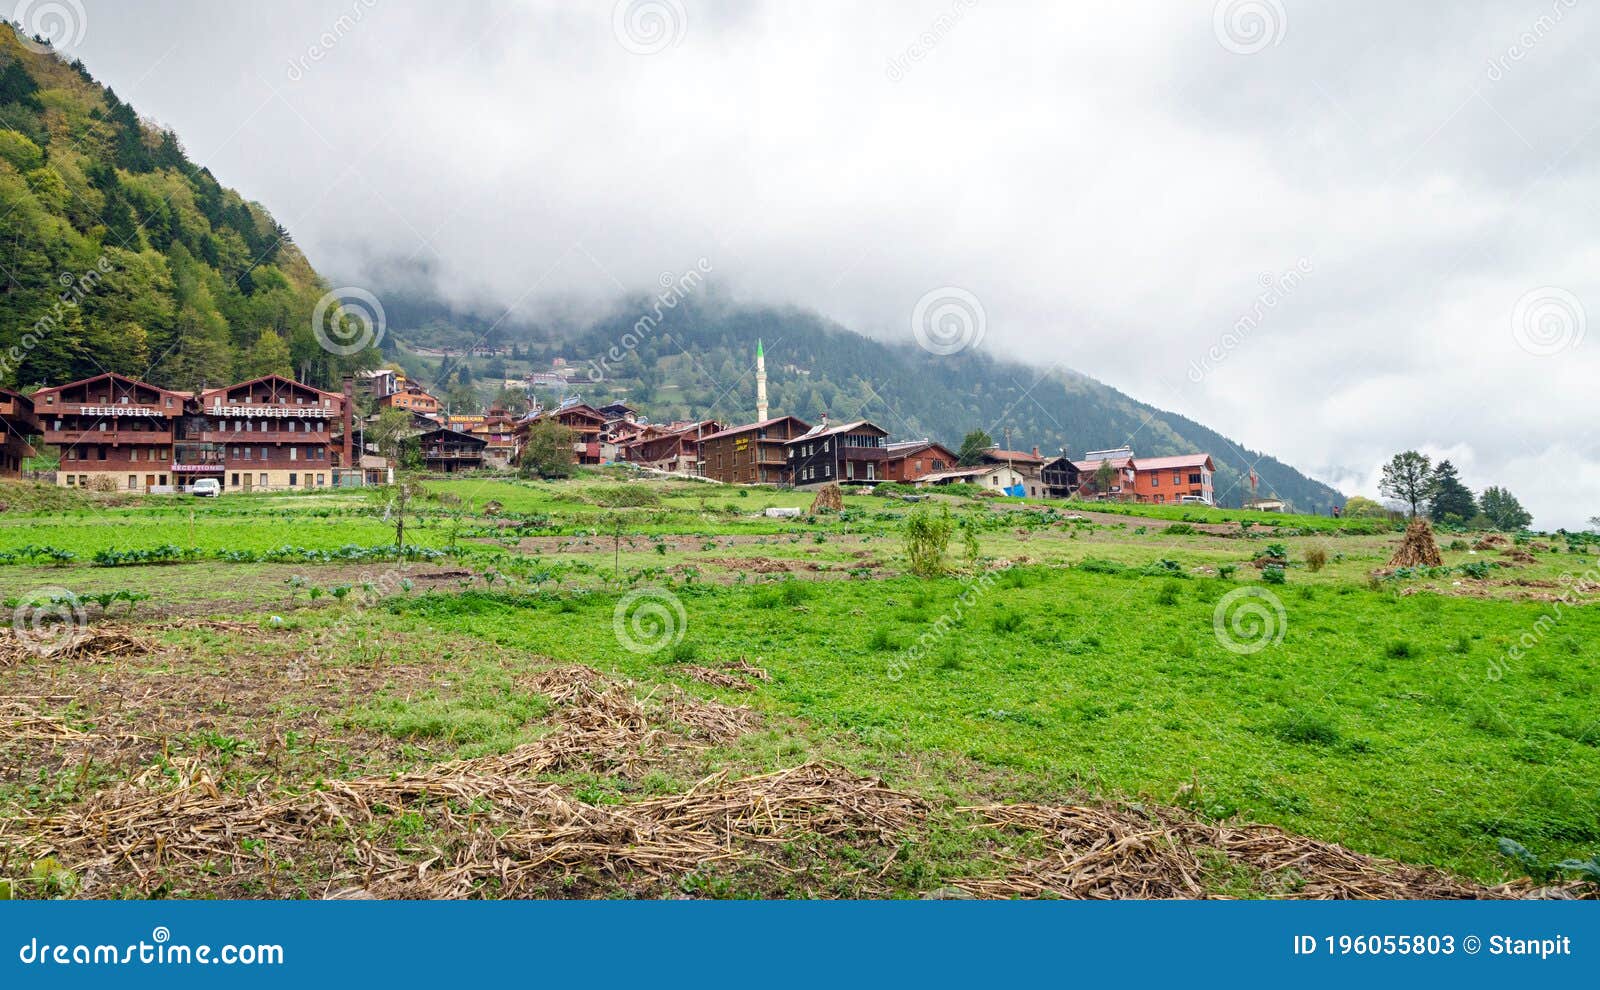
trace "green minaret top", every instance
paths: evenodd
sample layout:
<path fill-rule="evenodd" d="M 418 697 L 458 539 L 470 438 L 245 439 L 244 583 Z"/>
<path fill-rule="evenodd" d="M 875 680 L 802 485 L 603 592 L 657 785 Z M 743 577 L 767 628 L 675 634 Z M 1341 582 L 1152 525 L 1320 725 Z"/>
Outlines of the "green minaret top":
<path fill-rule="evenodd" d="M 757 357 L 760 358 L 764 357 L 762 345 L 761 341 L 758 337 Z"/>

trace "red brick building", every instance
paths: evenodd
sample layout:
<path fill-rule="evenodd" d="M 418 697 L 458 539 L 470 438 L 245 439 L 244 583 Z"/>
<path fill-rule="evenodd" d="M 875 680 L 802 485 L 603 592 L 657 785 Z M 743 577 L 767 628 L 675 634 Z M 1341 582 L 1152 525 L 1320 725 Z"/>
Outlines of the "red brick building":
<path fill-rule="evenodd" d="M 1160 504 L 1180 503 L 1185 497 L 1202 499 L 1205 504 L 1214 504 L 1213 476 L 1214 465 L 1208 454 L 1198 453 L 1185 455 L 1134 459 L 1134 494 L 1138 502 Z"/>

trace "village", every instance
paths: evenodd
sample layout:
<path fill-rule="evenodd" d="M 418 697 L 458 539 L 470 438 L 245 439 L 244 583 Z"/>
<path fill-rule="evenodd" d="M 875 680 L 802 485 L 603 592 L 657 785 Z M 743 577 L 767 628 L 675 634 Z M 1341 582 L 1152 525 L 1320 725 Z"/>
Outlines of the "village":
<path fill-rule="evenodd" d="M 715 420 L 653 422 L 640 410 L 619 401 L 595 406 L 574 395 L 546 408 L 530 398 L 516 411 L 496 404 L 483 413 L 452 414 L 438 397 L 394 367 L 346 375 L 341 392 L 327 391 L 275 374 L 197 392 L 175 391 L 111 372 L 27 394 L 0 389 L 0 420 L 5 426 L 3 476 L 22 478 L 29 458 L 54 458 L 53 480 L 60 487 L 152 493 L 212 493 L 355 487 L 393 483 L 398 466 L 444 475 L 522 468 L 530 434 L 553 423 L 573 465 L 625 464 L 650 472 L 736 484 L 814 489 L 829 485 L 970 486 L 995 495 L 1214 506 L 1213 461 L 1207 453 L 1140 458 L 1131 447 L 1087 451 L 1079 458 L 985 444 L 963 456 L 962 446 L 928 438 L 900 439 L 869 420 L 811 423 L 792 415 L 772 415 L 767 402 L 765 355 L 757 344 L 755 418 L 742 424 Z M 409 465 L 370 434 L 385 410 L 410 415 L 397 432 L 413 456 Z M 1282 511 L 1284 503 L 1263 499 L 1248 506 Z"/>

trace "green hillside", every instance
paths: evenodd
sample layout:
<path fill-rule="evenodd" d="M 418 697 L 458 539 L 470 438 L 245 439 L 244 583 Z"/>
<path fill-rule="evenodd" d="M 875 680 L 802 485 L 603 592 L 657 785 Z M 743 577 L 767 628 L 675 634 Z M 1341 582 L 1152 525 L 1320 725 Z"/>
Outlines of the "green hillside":
<path fill-rule="evenodd" d="M 0 384 L 25 387 L 67 381 L 109 370 L 146 378 L 164 386 L 188 389 L 270 371 L 298 374 L 314 384 L 331 385 L 346 367 L 365 364 L 372 354 L 338 358 L 319 347 L 310 320 L 326 288 L 282 227 L 260 206 L 246 201 L 187 158 L 175 134 L 145 124 L 131 106 L 94 81 L 82 65 L 25 48 L 9 25 L 0 29 L 0 229 L 5 271 L 0 277 Z"/>
<path fill-rule="evenodd" d="M 1045 378 L 1043 369 L 969 353 L 938 357 L 911 345 L 890 346 L 798 309 L 726 306 L 690 300 L 663 311 L 659 326 L 617 361 L 610 358 L 612 348 L 621 346 L 650 304 L 640 301 L 584 328 L 520 327 L 450 311 L 435 304 L 385 297 L 395 336 L 417 345 L 463 347 L 482 341 L 512 349 L 511 357 L 467 362 L 476 380 L 548 366 L 556 356 L 604 381 L 571 388 L 589 402 L 627 400 L 655 420 L 708 417 L 744 422 L 754 417 L 753 361 L 757 338 L 765 342 L 771 410 L 815 422 L 825 411 L 834 420 L 873 419 L 899 439 L 930 437 L 955 446 L 967 431 L 980 428 L 1002 443 L 1009 428 L 1012 447 L 1073 454 L 1130 443 L 1142 457 L 1205 451 L 1215 459 L 1218 503 L 1236 507 L 1249 493 L 1247 474 L 1253 464 L 1262 494 L 1275 493 L 1303 512 L 1323 514 L 1345 501 L 1340 493 L 1276 459 L 1250 449 L 1188 418 L 1156 409 L 1083 374 L 1065 370 Z M 402 363 L 449 395 L 458 396 L 459 361 L 450 361 L 447 381 L 438 381 L 441 362 L 426 362 L 401 354 Z"/>

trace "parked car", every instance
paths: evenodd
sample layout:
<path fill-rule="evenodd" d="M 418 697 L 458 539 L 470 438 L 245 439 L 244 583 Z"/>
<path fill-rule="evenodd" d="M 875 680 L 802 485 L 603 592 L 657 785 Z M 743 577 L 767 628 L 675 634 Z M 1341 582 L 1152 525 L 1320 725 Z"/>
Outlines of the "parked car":
<path fill-rule="evenodd" d="M 1193 504 L 1210 505 L 1209 501 L 1204 496 L 1190 495 L 1185 495 L 1180 498 L 1180 504 Z"/>
<path fill-rule="evenodd" d="M 208 478 L 203 478 L 195 481 L 190 487 L 190 493 L 198 497 L 216 497 L 220 495 L 221 487 L 219 480 Z"/>

